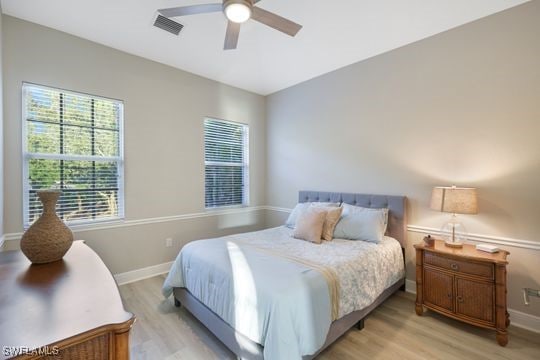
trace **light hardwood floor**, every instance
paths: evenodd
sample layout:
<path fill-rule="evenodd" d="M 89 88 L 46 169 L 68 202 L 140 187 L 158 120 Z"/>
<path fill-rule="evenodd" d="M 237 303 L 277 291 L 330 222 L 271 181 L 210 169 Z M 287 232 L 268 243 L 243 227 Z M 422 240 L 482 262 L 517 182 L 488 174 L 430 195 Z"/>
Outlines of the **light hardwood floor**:
<path fill-rule="evenodd" d="M 352 329 L 317 358 L 322 360 L 333 359 L 462 359 L 510 359 L 515 360 L 540 359 L 540 335 L 513 326 L 509 328 L 510 340 L 508 346 L 504 348 L 497 345 L 494 332 L 463 324 L 428 311 L 421 318 L 416 315 L 414 309 L 414 295 L 399 292 L 384 303 L 367 318 L 364 329 L 360 331 Z M 164 300 L 161 294 L 161 288 L 164 278 L 161 276 L 121 286 L 120 290 L 127 309 L 135 314 L 137 319 L 131 334 L 131 354 L 133 360 L 146 359 L 235 359 L 234 355 L 223 346 L 210 332 L 185 310 L 175 308 L 172 299 Z"/>

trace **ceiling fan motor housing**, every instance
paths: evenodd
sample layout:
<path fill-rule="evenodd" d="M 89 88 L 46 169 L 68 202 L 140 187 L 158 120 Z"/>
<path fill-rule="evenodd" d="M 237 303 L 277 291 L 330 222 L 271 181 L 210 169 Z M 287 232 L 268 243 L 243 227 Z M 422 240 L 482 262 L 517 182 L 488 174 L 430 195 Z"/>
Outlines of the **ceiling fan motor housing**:
<path fill-rule="evenodd" d="M 243 23 L 251 18 L 253 9 L 253 0 L 223 0 L 223 11 L 228 20 L 237 23 Z"/>
<path fill-rule="evenodd" d="M 253 6 L 253 0 L 223 0 L 223 10 L 225 10 L 225 8 L 232 4 L 242 4 L 247 6 L 250 8 L 254 7 Z"/>

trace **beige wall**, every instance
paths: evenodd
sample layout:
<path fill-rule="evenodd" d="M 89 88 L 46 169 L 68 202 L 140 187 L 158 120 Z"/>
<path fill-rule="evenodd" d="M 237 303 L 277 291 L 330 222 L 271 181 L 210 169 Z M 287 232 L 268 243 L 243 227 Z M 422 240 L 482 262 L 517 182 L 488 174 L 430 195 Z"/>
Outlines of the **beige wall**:
<path fill-rule="evenodd" d="M 2 68 L 3 46 L 2 40 L 3 36 L 3 32 L 2 9 L 0 3 L 0 247 L 2 246 L 4 234 L 4 202 L 3 179 L 3 150 L 4 146 L 3 133 L 3 111 L 4 113 L 3 104 L 3 73 Z"/>
<path fill-rule="evenodd" d="M 250 127 L 250 206 L 256 206 L 265 204 L 265 98 L 182 71 L 134 56 L 54 30 L 4 15 L 4 62 L 5 108 L 5 158 L 4 178 L 5 182 L 5 233 L 18 233 L 22 231 L 21 84 L 25 81 L 124 100 L 125 110 L 125 212 L 127 220 L 135 220 L 204 212 L 203 117 L 208 116 L 247 123 Z M 259 212 L 234 215 L 243 218 L 230 221 L 229 217 L 218 216 L 126 227 L 99 231 L 77 232 L 75 237 L 87 239 L 105 260 L 114 274 L 170 261 L 177 255 L 179 245 L 189 240 L 238 231 L 258 229 L 263 226 L 263 214 Z M 165 248 L 165 240 L 168 236 L 175 240 L 175 248 Z M 8 241 L 7 248 L 16 247 L 16 242 Z"/>
<path fill-rule="evenodd" d="M 9 17 L 3 16 L 5 108 L 4 178 L 5 182 L 5 233 L 22 232 L 21 169 L 21 81 L 27 81 L 121 99 L 125 101 L 126 216 L 129 221 L 204 212 L 202 118 L 210 116 L 249 123 L 251 142 L 251 205 L 294 206 L 299 189 L 398 194 L 409 196 L 409 224 L 437 228 L 448 216 L 430 211 L 427 207 L 431 186 L 450 184 L 477 186 L 480 190 L 481 215 L 461 217 L 471 233 L 538 241 L 540 204 L 540 141 L 540 82 L 539 1 L 535 1 L 348 67 L 264 98 L 50 29 Z M 87 239 L 115 274 L 172 260 L 186 241 L 281 224 L 286 216 L 283 212 L 255 210 L 239 214 L 209 216 L 140 225 L 128 222 L 126 226 L 96 231 L 77 231 L 75 237 Z M 534 302 L 528 309 L 522 305 L 519 290 L 522 286 L 540 287 L 539 251 L 507 246 L 510 251 L 509 299 L 511 308 L 540 316 L 540 303 Z M 407 250 L 409 280 L 413 278 L 412 245 L 424 236 L 410 231 Z M 163 247 L 166 236 L 175 240 L 173 249 Z M 17 248 L 17 241 L 8 241 L 6 248 Z"/>
<path fill-rule="evenodd" d="M 333 72 L 269 96 L 267 102 L 267 198 L 270 206 L 293 207 L 300 189 L 407 195 L 409 199 L 409 224 L 438 228 L 449 216 L 431 211 L 427 206 L 433 185 L 463 185 L 479 187 L 480 215 L 460 217 L 471 233 L 536 241 L 540 241 L 540 140 L 540 1 L 534 1 Z M 530 307 L 523 306 L 519 289 L 525 286 L 540 288 L 540 251 L 510 247 L 509 294 L 511 308 L 540 315 L 540 302 L 536 300 Z M 424 235 L 409 233 L 408 279 L 414 279 L 412 245 Z M 268 224 L 277 224 L 285 216 L 281 214 L 269 219 Z"/>

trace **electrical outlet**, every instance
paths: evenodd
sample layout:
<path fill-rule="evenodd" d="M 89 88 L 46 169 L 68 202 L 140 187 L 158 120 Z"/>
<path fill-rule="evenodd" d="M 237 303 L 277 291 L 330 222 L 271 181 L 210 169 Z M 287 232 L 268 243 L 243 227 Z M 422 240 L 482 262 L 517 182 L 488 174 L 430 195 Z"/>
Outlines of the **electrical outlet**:
<path fill-rule="evenodd" d="M 166 248 L 167 247 L 171 247 L 173 246 L 173 242 L 172 238 L 169 238 L 165 239 Z"/>

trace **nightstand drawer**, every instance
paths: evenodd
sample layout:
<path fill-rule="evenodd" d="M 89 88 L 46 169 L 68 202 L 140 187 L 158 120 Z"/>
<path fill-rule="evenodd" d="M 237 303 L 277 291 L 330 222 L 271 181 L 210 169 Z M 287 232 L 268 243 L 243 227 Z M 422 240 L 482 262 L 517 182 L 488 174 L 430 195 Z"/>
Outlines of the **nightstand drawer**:
<path fill-rule="evenodd" d="M 424 261 L 425 263 L 445 269 L 463 273 L 473 275 L 479 276 L 490 279 L 494 279 L 494 269 L 493 264 L 474 262 L 468 262 L 444 256 L 439 254 L 426 251 L 424 254 Z"/>

